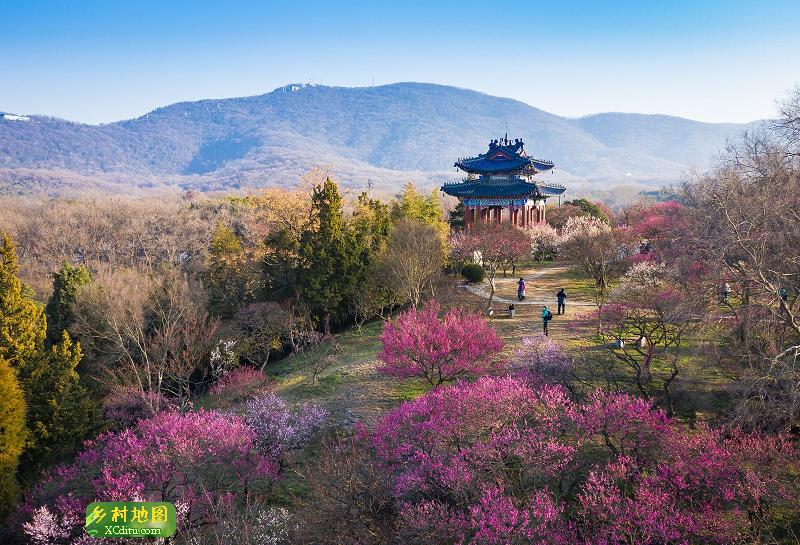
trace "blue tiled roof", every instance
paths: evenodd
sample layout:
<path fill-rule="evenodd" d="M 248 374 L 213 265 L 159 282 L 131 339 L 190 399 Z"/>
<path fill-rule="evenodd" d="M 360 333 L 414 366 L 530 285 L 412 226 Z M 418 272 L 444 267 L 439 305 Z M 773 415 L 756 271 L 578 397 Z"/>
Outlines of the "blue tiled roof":
<path fill-rule="evenodd" d="M 524 151 L 524 144 L 522 140 L 511 141 L 505 139 L 501 141 L 494 140 L 490 142 L 488 151 L 480 156 L 459 159 L 454 166 L 466 172 L 487 175 L 521 173 L 530 174 L 550 170 L 555 166 L 552 162 L 529 158 Z"/>
<path fill-rule="evenodd" d="M 562 186 L 553 184 L 537 183 L 537 187 L 539 192 L 542 196 L 557 196 L 563 194 L 566 190 L 566 188 Z"/>
<path fill-rule="evenodd" d="M 539 184 L 526 181 L 516 177 L 496 178 L 483 177 L 476 180 L 471 180 L 455 183 L 444 184 L 440 189 L 446 194 L 457 197 L 495 197 L 499 198 L 523 196 L 542 196 L 546 197 L 559 195 L 565 191 L 564 187 L 547 184 Z"/>

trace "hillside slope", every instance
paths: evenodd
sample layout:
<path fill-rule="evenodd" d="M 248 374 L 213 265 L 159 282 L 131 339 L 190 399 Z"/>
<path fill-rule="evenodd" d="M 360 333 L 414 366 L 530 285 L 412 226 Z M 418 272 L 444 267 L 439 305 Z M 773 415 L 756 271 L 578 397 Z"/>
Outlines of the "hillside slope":
<path fill-rule="evenodd" d="M 49 190 L 52 180 L 73 175 L 76 181 L 58 186 L 79 186 L 88 178 L 98 185 L 113 183 L 113 187 L 146 188 L 168 186 L 220 189 L 244 186 L 289 186 L 313 166 L 329 166 L 350 188 L 364 187 L 369 179 L 377 187 L 396 188 L 410 178 L 424 186 L 459 177 L 451 168 L 455 158 L 482 152 L 489 139 L 504 135 L 523 138 L 530 154 L 554 161 L 558 168 L 553 179 L 596 187 L 629 183 L 659 185 L 675 181 L 691 167 L 707 167 L 728 138 L 734 137 L 749 125 L 702 123 L 675 117 L 612 113 L 569 119 L 551 114 L 518 101 L 453 87 L 416 83 L 401 83 L 376 87 L 356 88 L 290 85 L 259 96 L 179 103 L 160 108 L 139 118 L 101 125 L 88 125 L 33 115 L 29 121 L 0 121 L 0 186 L 20 193 L 42 181 L 40 189 Z"/>

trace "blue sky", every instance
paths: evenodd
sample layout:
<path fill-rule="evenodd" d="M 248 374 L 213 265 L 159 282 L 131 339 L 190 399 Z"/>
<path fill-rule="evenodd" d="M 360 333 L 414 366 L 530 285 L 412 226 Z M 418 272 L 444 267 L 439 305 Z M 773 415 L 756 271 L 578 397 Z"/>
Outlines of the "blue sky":
<path fill-rule="evenodd" d="M 514 98 L 556 114 L 574 116 L 604 111 L 665 113 L 707 121 L 746 121 L 773 115 L 776 101 L 800 81 L 800 5 L 798 1 L 674 0 L 447 2 L 352 2 L 186 1 L 172 0 L 90 1 L 0 0 L 0 59 L 0 110 L 21 113 L 42 113 L 95 124 L 132 117 L 176 101 L 261 94 L 289 82 L 314 82 L 328 85 L 361 86 L 405 81 L 420 81 L 454 85 Z"/>

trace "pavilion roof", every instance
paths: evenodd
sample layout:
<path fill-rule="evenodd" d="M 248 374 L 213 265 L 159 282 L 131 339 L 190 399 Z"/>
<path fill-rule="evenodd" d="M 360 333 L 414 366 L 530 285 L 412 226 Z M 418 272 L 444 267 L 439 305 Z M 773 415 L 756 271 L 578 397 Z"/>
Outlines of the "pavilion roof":
<path fill-rule="evenodd" d="M 454 166 L 466 172 L 476 174 L 491 175 L 519 173 L 529 175 L 552 169 L 555 165 L 551 162 L 532 158 L 524 152 L 524 143 L 520 138 L 512 141 L 505 138 L 500 140 L 492 140 L 489 144 L 489 148 L 487 152 L 478 156 L 459 159 Z"/>
<path fill-rule="evenodd" d="M 457 197 L 488 198 L 500 198 L 530 196 L 537 197 L 546 197 L 559 195 L 566 191 L 564 187 L 551 184 L 529 182 L 517 177 L 510 177 L 496 178 L 482 177 L 475 180 L 444 184 L 441 189 L 446 194 Z"/>

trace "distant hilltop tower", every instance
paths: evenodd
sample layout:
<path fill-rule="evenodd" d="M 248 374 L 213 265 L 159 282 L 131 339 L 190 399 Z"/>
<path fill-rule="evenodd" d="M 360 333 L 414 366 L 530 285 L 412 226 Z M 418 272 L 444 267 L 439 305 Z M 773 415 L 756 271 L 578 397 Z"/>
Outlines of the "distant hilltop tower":
<path fill-rule="evenodd" d="M 445 184 L 440 188 L 444 193 L 461 199 L 464 207 L 465 228 L 469 229 L 476 223 L 502 223 L 508 221 L 521 228 L 545 221 L 545 202 L 549 197 L 561 195 L 567 189 L 560 185 L 533 181 L 534 174 L 555 168 L 552 162 L 530 158 L 524 151 L 524 144 L 521 139 L 509 140 L 507 136 L 502 139 L 490 141 L 488 152 L 477 156 L 459 159 L 453 166 L 477 178 Z"/>

